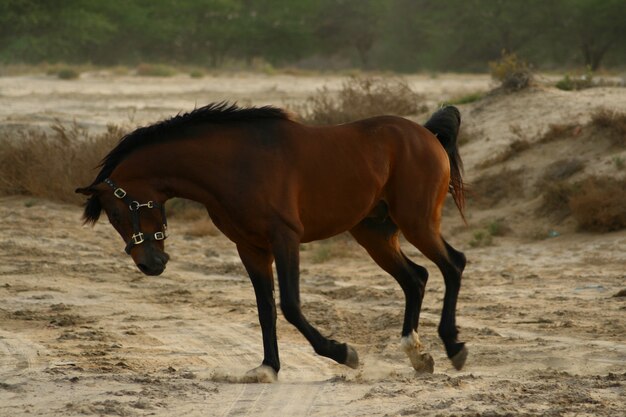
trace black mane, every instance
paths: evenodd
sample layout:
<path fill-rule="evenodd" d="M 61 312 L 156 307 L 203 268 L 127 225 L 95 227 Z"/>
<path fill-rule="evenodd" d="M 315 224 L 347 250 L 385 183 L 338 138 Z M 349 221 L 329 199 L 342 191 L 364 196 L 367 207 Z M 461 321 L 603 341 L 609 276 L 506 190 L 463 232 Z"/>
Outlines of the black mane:
<path fill-rule="evenodd" d="M 151 125 L 139 128 L 121 138 L 119 142 L 103 159 L 99 165 L 101 169 L 91 186 L 98 184 L 109 177 L 118 164 L 135 151 L 148 145 L 176 139 L 176 137 L 181 137 L 180 133 L 191 127 L 209 123 L 242 122 L 261 119 L 290 119 L 288 113 L 281 109 L 272 106 L 254 107 L 242 107 L 226 102 L 217 102 L 195 109 L 190 112 L 178 115 Z M 98 199 L 92 197 L 87 200 L 83 217 L 86 222 L 96 223 L 100 215 L 101 207 Z"/>

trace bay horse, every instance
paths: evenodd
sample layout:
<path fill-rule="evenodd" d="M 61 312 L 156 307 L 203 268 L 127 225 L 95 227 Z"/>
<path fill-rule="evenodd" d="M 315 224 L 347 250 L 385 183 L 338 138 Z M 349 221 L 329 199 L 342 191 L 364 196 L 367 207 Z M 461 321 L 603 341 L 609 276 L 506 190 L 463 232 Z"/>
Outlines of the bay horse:
<path fill-rule="evenodd" d="M 221 101 L 134 131 L 123 137 L 102 161 L 100 171 L 92 184 L 75 191 L 89 196 L 84 209 L 85 223 L 96 223 L 103 209 L 110 222 L 126 243 L 126 251 L 144 274 L 157 276 L 163 272 L 169 257 L 163 249 L 167 231 L 164 204 L 169 198 L 180 197 L 203 203 L 217 228 L 233 241 L 254 288 L 265 353 L 262 364 L 245 374 L 250 381 L 269 382 L 276 380 L 280 367 L 276 333 L 276 315 L 272 262 L 276 264 L 280 294 L 280 307 L 287 321 L 296 327 L 310 343 L 316 353 L 353 368 L 359 365 L 357 351 L 347 344 L 326 338 L 306 320 L 301 311 L 299 284 L 299 244 L 327 238 L 348 231 L 380 267 L 399 282 L 405 296 L 405 310 L 400 343 L 416 371 L 433 372 L 434 363 L 430 354 L 423 352 L 417 331 L 420 312 L 428 276 L 427 270 L 411 261 L 400 249 L 399 232 L 441 270 L 446 287 L 438 333 L 455 368 L 462 369 L 468 350 L 457 338 L 456 307 L 462 272 L 466 263 L 465 256 L 450 246 L 439 233 L 445 196 L 450 192 L 462 216 L 464 205 L 462 163 L 456 141 L 461 120 L 459 110 L 452 106 L 441 108 L 422 126 L 401 117 L 381 116 L 335 126 L 308 126 L 295 121 L 287 112 L 271 106 L 244 108 Z"/>

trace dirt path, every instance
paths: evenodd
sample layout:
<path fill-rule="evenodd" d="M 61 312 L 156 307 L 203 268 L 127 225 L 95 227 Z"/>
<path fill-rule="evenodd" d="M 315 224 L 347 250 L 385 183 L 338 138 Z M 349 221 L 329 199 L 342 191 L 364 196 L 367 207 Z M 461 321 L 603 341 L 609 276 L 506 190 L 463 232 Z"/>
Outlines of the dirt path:
<path fill-rule="evenodd" d="M 260 363 L 261 343 L 252 289 L 244 275 L 232 244 L 221 237 L 194 237 L 187 233 L 193 226 L 174 219 L 168 247 L 173 259 L 163 277 L 144 278 L 134 267 L 108 225 L 100 224 L 93 229 L 79 227 L 79 208 L 23 198 L 0 199 L 0 227 L 5 233 L 0 241 L 0 415 L 173 415 L 260 416 L 449 415 L 493 414 L 616 415 L 625 411 L 626 322 L 624 298 L 611 297 L 626 285 L 626 232 L 596 237 L 577 235 L 528 245 L 511 239 L 495 247 L 468 250 L 469 263 L 460 300 L 460 324 L 471 354 L 464 372 L 453 371 L 435 334 L 443 289 L 440 276 L 432 269 L 421 324 L 421 336 L 436 360 L 435 375 L 416 375 L 398 348 L 403 302 L 400 289 L 374 265 L 358 247 L 346 239 L 305 246 L 303 253 L 303 300 L 305 314 L 328 335 L 354 343 L 364 363 L 360 369 L 352 371 L 315 355 L 304 339 L 280 317 L 278 327 L 283 368 L 277 385 L 251 385 L 225 382 Z M 314 263 L 323 244 L 342 256 Z M 419 263 L 429 264 L 412 248 L 406 249 Z"/>

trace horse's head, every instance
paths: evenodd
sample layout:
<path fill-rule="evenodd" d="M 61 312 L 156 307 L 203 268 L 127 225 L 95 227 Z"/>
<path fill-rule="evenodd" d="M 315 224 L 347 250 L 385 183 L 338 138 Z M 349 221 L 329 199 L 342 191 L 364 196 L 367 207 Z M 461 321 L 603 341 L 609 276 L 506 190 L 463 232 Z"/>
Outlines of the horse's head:
<path fill-rule="evenodd" d="M 84 217 L 86 223 L 95 223 L 98 219 L 102 210 L 104 210 L 111 224 L 117 231 L 126 243 L 126 251 L 133 259 L 138 268 L 146 275 L 160 275 L 164 270 L 170 256 L 164 252 L 164 240 L 167 236 L 167 224 L 163 202 L 163 197 L 144 187 L 133 187 L 129 184 L 127 188 L 122 188 L 107 178 L 102 182 L 88 187 L 76 189 L 76 192 L 90 196 L 85 206 Z"/>

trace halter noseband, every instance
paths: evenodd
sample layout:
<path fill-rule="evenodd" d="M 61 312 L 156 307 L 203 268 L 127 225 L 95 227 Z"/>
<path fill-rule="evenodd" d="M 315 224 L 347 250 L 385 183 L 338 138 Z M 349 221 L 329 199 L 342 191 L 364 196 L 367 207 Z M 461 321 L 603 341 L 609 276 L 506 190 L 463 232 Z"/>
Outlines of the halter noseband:
<path fill-rule="evenodd" d="M 128 255 L 133 247 L 142 243 L 145 241 L 158 241 L 166 239 L 168 235 L 167 228 L 167 223 L 164 205 L 156 202 L 150 201 L 146 203 L 140 203 L 128 196 L 126 191 L 120 187 L 117 186 L 111 179 L 107 178 L 103 182 L 110 186 L 113 190 L 113 194 L 119 199 L 126 203 L 131 213 L 131 219 L 133 227 L 133 234 L 127 243 L 125 249 L 125 251 Z M 139 208 L 145 207 L 150 209 L 155 208 L 160 208 L 163 222 L 163 230 L 150 234 L 144 234 L 140 229 Z"/>

